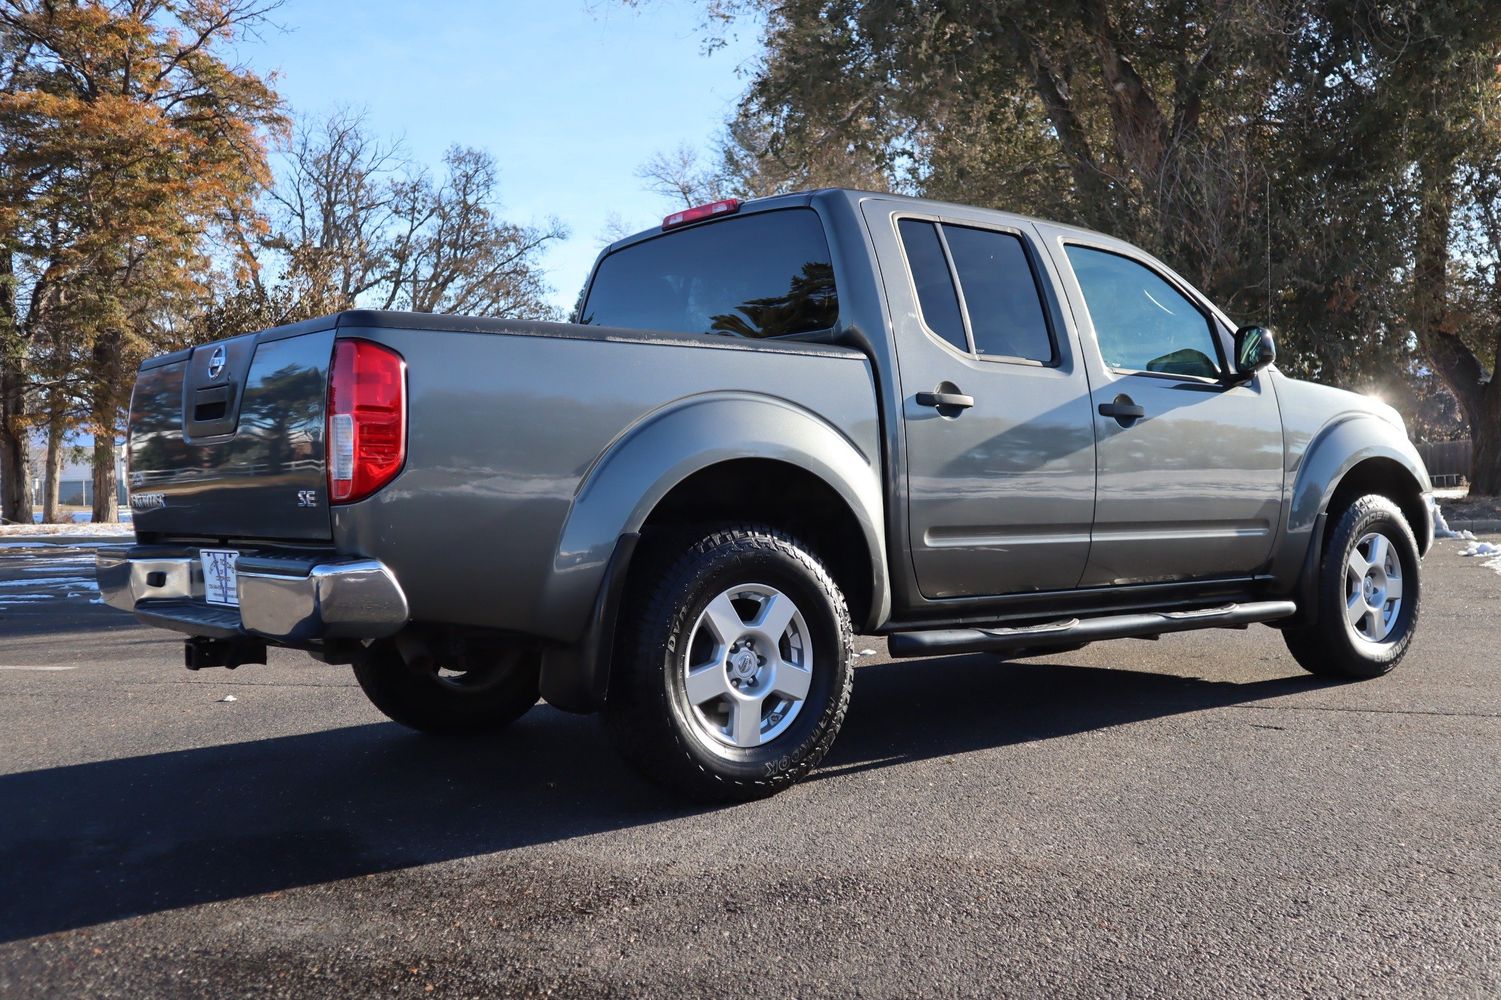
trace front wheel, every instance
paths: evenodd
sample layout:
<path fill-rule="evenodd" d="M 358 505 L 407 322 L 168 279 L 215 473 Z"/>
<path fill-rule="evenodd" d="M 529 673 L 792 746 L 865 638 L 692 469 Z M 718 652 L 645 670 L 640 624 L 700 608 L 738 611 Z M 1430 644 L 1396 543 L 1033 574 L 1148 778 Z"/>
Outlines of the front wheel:
<path fill-rule="evenodd" d="M 605 712 L 606 729 L 623 756 L 649 778 L 700 800 L 735 801 L 769 796 L 799 779 L 822 759 L 840 729 L 850 693 L 852 632 L 844 598 L 819 560 L 799 541 L 775 529 L 751 526 L 654 539 L 632 581 L 640 586 L 624 608 Z"/>
<path fill-rule="evenodd" d="M 1312 625 L 1295 625 L 1283 631 L 1285 640 L 1297 663 L 1315 675 L 1351 678 L 1373 678 L 1390 672 L 1403 659 L 1411 643 L 1419 617 L 1420 587 L 1420 561 L 1416 541 L 1401 511 L 1386 497 L 1371 494 L 1358 499 L 1339 515 L 1320 566 L 1316 589 L 1319 616 Z"/>

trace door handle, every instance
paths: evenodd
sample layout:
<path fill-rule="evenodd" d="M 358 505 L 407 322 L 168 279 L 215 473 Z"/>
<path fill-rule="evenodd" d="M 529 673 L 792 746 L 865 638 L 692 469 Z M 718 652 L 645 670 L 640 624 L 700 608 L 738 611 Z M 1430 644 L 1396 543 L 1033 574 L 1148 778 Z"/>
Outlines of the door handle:
<path fill-rule="evenodd" d="M 937 408 L 947 408 L 964 409 L 972 407 L 975 402 L 974 397 L 957 392 L 941 391 L 923 391 L 916 394 L 916 401 L 919 405 Z"/>
<path fill-rule="evenodd" d="M 1111 402 L 1099 404 L 1098 411 L 1100 415 L 1114 418 L 1121 426 L 1126 427 L 1145 416 L 1145 408 L 1137 404 L 1127 395 L 1120 394 Z"/>

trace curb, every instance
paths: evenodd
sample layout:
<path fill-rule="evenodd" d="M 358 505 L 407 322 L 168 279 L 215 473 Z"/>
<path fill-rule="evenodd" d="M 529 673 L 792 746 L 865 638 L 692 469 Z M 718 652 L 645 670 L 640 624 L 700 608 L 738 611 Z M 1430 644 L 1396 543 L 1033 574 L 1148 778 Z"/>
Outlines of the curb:
<path fill-rule="evenodd" d="M 1490 534 L 1501 533 L 1501 520 L 1493 519 L 1484 519 L 1471 521 L 1457 520 L 1448 522 L 1449 527 L 1453 532 L 1469 531 L 1475 534 Z"/>

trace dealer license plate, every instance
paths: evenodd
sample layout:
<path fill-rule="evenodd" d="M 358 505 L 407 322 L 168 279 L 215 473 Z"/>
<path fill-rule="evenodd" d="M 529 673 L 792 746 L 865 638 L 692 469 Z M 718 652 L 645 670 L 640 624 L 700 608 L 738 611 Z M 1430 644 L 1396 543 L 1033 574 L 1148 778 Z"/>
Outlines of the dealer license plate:
<path fill-rule="evenodd" d="M 201 549 L 200 554 L 204 583 L 205 601 L 210 604 L 239 607 L 236 566 L 239 551 L 235 550 Z"/>

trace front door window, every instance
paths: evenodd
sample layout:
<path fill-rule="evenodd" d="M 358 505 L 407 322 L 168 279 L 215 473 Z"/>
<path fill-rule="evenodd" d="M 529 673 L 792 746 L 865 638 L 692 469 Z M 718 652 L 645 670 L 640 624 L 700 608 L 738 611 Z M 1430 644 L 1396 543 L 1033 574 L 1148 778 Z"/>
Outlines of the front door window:
<path fill-rule="evenodd" d="M 1103 360 L 1111 369 L 1217 378 L 1222 374 L 1208 318 L 1183 294 L 1152 270 L 1133 260 L 1111 252 L 1078 245 L 1068 245 L 1067 254 L 1087 306 Z"/>

